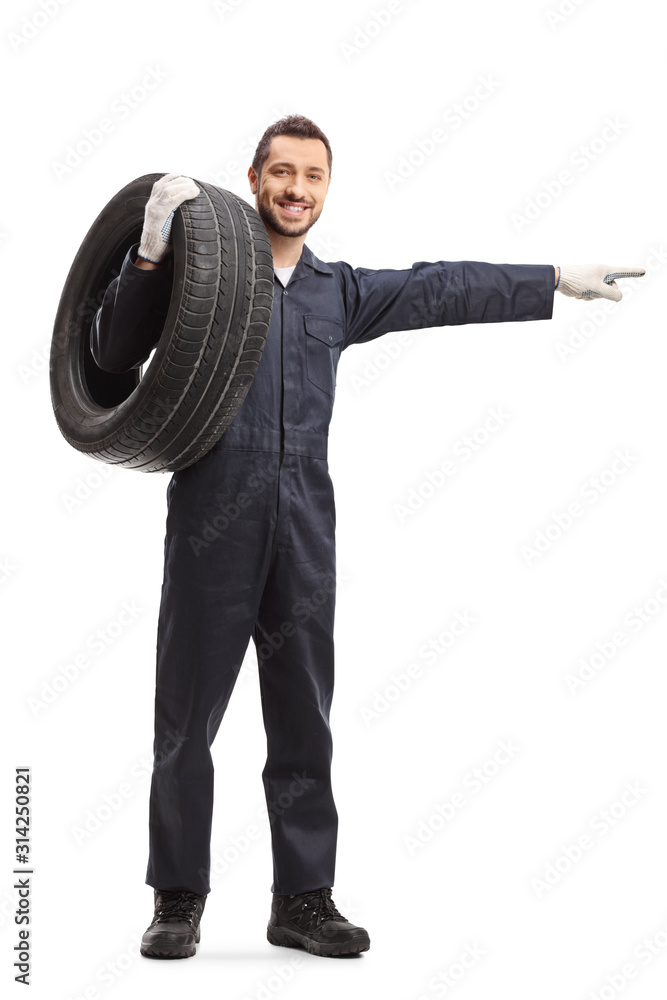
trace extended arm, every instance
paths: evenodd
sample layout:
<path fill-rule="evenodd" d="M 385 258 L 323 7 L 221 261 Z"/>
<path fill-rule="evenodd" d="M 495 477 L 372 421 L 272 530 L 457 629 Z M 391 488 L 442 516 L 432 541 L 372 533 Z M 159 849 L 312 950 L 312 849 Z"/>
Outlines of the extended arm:
<path fill-rule="evenodd" d="M 594 265 L 572 266 L 496 264 L 472 261 L 418 262 L 406 270 L 354 268 L 343 264 L 342 275 L 347 314 L 347 328 L 343 347 L 369 341 L 391 331 L 463 324 L 551 319 L 556 288 L 564 294 L 583 299 L 603 297 L 618 301 L 623 296 L 614 279 L 644 275 L 644 269 Z"/>
<path fill-rule="evenodd" d="M 475 261 L 417 262 L 405 270 L 353 268 L 345 264 L 342 271 L 347 315 L 347 327 L 344 345 L 367 342 L 391 331 L 476 323 L 541 320 L 551 318 L 555 287 L 555 270 L 553 265 L 493 264 Z"/>

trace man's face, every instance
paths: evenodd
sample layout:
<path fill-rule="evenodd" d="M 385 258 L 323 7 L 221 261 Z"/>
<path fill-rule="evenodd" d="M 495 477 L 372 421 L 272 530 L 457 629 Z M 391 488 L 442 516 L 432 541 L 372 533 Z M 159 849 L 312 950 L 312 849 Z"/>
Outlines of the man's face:
<path fill-rule="evenodd" d="M 306 139 L 289 136 L 277 136 L 272 139 L 269 154 L 262 167 L 260 180 L 251 166 L 248 174 L 258 213 L 267 227 L 286 237 L 301 237 L 311 228 L 321 213 L 330 182 L 326 148 L 320 139 Z"/>

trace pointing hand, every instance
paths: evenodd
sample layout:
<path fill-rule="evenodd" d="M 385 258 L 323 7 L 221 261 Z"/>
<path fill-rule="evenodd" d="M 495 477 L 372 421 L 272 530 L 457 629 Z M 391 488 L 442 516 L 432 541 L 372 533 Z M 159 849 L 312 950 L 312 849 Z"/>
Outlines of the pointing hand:
<path fill-rule="evenodd" d="M 615 278 L 637 277 L 645 274 L 645 269 L 637 267 L 625 267 L 606 265 L 575 265 L 562 267 L 556 288 L 566 295 L 581 299 L 590 299 L 602 297 L 616 301 L 620 301 L 622 297 L 622 292 L 616 284 Z"/>

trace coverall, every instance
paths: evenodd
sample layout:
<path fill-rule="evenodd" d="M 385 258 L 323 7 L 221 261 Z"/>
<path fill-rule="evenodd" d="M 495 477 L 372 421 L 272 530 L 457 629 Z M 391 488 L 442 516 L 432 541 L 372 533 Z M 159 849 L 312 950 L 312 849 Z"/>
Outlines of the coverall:
<path fill-rule="evenodd" d="M 335 504 L 327 460 L 327 442 L 340 352 L 352 344 L 368 342 L 388 332 L 469 323 L 551 319 L 555 273 L 552 265 L 497 265 L 480 262 L 419 262 L 404 270 L 355 268 L 343 261 L 324 263 L 305 245 L 286 288 L 274 277 L 274 303 L 265 348 L 251 387 L 234 420 L 212 450 L 187 469 L 173 473 L 168 485 L 164 572 L 157 632 L 154 763 L 150 795 L 148 885 L 161 889 L 208 894 L 213 787 L 211 748 L 252 635 L 256 647 L 267 756 L 262 776 L 270 822 L 273 864 L 272 893 L 289 894 L 333 886 L 338 822 L 330 778 L 332 743 L 329 718 L 334 682 Z M 127 252 L 120 276 L 112 281 L 91 328 L 91 347 L 98 366 L 111 371 L 127 370 L 146 360 L 159 337 L 171 290 L 171 256 L 155 271 L 135 266 L 137 243 Z"/>

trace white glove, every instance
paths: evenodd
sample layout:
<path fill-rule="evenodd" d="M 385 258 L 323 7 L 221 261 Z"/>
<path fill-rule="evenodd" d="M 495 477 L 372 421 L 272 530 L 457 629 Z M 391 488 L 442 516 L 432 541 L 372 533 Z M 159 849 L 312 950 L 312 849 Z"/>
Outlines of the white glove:
<path fill-rule="evenodd" d="M 168 252 L 171 239 L 171 228 L 174 211 L 183 201 L 196 197 L 199 193 L 199 188 L 192 179 L 176 173 L 169 173 L 155 182 L 145 209 L 144 224 L 138 251 L 139 256 L 153 263 L 159 263 Z"/>
<path fill-rule="evenodd" d="M 616 301 L 620 301 L 622 297 L 621 291 L 615 283 L 615 278 L 636 277 L 645 275 L 645 269 L 639 268 L 631 268 L 613 267 L 609 265 L 576 265 L 561 268 L 560 275 L 556 288 L 566 295 L 581 299 L 589 299 L 602 297 Z"/>

